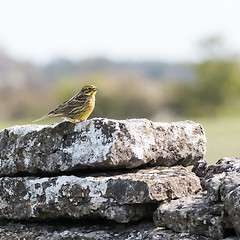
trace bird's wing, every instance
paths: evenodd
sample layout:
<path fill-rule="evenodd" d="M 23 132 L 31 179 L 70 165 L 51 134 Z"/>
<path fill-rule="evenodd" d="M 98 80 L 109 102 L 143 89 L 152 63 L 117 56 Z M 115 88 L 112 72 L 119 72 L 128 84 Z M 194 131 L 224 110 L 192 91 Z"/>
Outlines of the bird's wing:
<path fill-rule="evenodd" d="M 80 110 L 83 108 L 86 101 L 86 97 L 82 95 L 78 94 L 76 94 L 70 99 L 66 101 L 55 109 L 42 117 L 33 121 L 32 123 L 49 118 L 50 117 L 60 116 L 65 116 L 69 115 L 70 112 L 77 108 Z"/>
<path fill-rule="evenodd" d="M 64 115 L 68 115 L 68 113 L 72 111 L 72 110 L 76 108 L 81 109 L 84 105 L 86 101 L 86 100 L 85 96 L 79 95 L 75 95 L 70 99 L 66 101 L 54 110 L 49 113 L 48 115 L 52 115 L 52 114 L 56 116 L 57 115 L 59 116 Z"/>

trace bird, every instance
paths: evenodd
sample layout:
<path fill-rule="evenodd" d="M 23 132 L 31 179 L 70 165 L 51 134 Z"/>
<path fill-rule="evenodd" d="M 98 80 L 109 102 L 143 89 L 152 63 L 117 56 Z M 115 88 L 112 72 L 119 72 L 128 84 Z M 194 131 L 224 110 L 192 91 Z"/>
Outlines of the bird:
<path fill-rule="evenodd" d="M 61 117 L 69 119 L 73 122 L 75 123 L 85 121 L 89 116 L 92 112 L 95 106 L 95 94 L 97 93 L 98 89 L 98 88 L 93 85 L 87 85 L 82 88 L 80 92 L 75 95 L 70 99 L 66 101 L 59 106 L 54 110 L 43 116 L 42 117 L 31 122 L 32 123 L 46 119 L 50 117 Z"/>

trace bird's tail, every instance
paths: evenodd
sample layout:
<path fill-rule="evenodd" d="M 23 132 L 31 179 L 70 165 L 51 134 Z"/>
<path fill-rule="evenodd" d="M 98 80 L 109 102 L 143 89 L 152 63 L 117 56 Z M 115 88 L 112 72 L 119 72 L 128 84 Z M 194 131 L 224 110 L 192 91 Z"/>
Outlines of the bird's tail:
<path fill-rule="evenodd" d="M 44 120 L 50 117 L 54 116 L 54 114 L 49 114 L 42 116 L 42 117 L 31 122 L 28 124 L 31 124 L 38 121 Z"/>

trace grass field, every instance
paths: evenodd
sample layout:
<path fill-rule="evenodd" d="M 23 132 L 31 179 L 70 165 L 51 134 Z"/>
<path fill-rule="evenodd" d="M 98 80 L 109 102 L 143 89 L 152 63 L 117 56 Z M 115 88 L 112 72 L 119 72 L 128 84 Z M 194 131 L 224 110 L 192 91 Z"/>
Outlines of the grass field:
<path fill-rule="evenodd" d="M 240 156 L 240 118 L 211 118 L 209 119 L 205 118 L 203 119 L 194 119 L 194 121 L 201 123 L 204 128 L 207 138 L 207 146 L 206 159 L 209 164 L 213 164 L 219 159 L 225 157 L 236 157 Z M 12 121 L 13 122 L 0 122 L 0 129 L 1 129 L 15 125 L 21 125 L 26 124 L 30 121 L 20 121 L 16 122 Z M 45 121 L 40 124 L 48 124 L 54 122 L 51 119 L 51 122 Z M 59 118 L 59 123 L 61 120 Z"/>
<path fill-rule="evenodd" d="M 236 157 L 240 156 L 240 118 L 213 118 L 211 119 L 207 119 L 197 120 L 204 128 L 206 134 L 207 140 L 207 146 L 206 159 L 209 164 L 213 164 L 219 159 L 225 157 Z"/>

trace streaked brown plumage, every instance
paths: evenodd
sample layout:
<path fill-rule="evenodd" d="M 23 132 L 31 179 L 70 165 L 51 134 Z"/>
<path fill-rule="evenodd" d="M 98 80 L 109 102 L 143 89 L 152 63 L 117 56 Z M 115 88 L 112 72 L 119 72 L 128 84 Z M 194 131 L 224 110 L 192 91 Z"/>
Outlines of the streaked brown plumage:
<path fill-rule="evenodd" d="M 72 120 L 74 122 L 78 122 L 86 120 L 92 112 L 95 106 L 95 95 L 98 89 L 93 85 L 88 85 L 83 87 L 81 91 L 70 99 L 66 101 L 54 110 L 50 112 L 46 115 L 32 122 L 33 123 L 51 117 L 59 117 L 68 118 Z"/>

